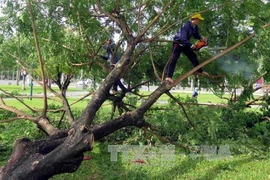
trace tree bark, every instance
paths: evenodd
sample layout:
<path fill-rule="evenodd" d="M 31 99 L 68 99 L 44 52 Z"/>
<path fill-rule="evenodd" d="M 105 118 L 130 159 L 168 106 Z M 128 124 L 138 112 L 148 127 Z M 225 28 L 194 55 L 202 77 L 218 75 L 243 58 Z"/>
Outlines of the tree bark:
<path fill-rule="evenodd" d="M 132 113 L 126 113 L 116 119 L 108 121 L 102 124 L 94 126 L 91 130 L 83 125 L 71 128 L 68 132 L 60 132 L 43 140 L 32 141 L 29 139 L 25 138 L 17 140 L 14 146 L 12 155 L 6 165 L 0 169 L 0 179 L 3 180 L 15 179 L 26 180 L 44 180 L 58 174 L 75 172 L 79 167 L 83 159 L 83 153 L 87 151 L 91 151 L 93 147 L 94 137 L 97 140 L 102 138 L 123 127 L 132 126 L 142 127 L 147 125 L 143 119 L 138 120 L 136 114 Z"/>
<path fill-rule="evenodd" d="M 13 153 L 10 159 L 5 166 L 0 169 L 0 179 L 3 180 L 15 179 L 26 180 L 32 179 L 35 180 L 43 180 L 48 179 L 53 176 L 57 174 L 63 173 L 72 172 L 76 171 L 80 165 L 83 159 L 83 152 L 87 151 L 92 150 L 92 146 L 94 139 L 94 135 L 83 127 L 78 128 L 80 129 L 71 129 L 68 133 L 64 132 L 59 133 L 44 140 L 34 141 L 33 142 L 26 138 L 21 139 L 16 141 L 14 148 Z"/>

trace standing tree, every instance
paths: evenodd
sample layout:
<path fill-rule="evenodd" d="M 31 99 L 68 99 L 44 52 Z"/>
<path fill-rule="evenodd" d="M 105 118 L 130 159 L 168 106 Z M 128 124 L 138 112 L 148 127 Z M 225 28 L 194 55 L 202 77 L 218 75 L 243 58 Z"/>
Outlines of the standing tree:
<path fill-rule="evenodd" d="M 2 27 L 4 39 L 2 43 L 1 53 L 6 57 L 14 59 L 23 68 L 43 87 L 43 110 L 39 111 L 32 108 L 17 98 L 31 113 L 27 113 L 10 106 L 1 98 L 0 108 L 17 114 L 16 118 L 1 120 L 2 123 L 19 119 L 28 120 L 34 123 L 47 135 L 46 139 L 31 141 L 27 138 L 17 140 L 14 146 L 13 153 L 8 162 L 0 169 L 0 179 L 47 179 L 57 174 L 76 171 L 83 160 L 83 153 L 92 150 L 93 142 L 127 126 L 134 126 L 139 128 L 152 126 L 145 119 L 145 114 L 164 92 L 171 96 L 169 90 L 195 72 L 198 68 L 206 66 L 208 72 L 213 73 L 219 70 L 225 72 L 220 63 L 224 64 L 234 62 L 232 51 L 237 55 L 244 54 L 246 57 L 239 57 L 243 61 L 258 66 L 257 60 L 259 53 L 262 60 L 259 65 L 265 70 L 269 70 L 270 66 L 264 63 L 267 57 L 267 47 L 258 42 L 269 36 L 269 31 L 263 30 L 270 25 L 265 22 L 270 15 L 268 10 L 257 12 L 256 9 L 268 8 L 269 4 L 252 0 L 246 1 L 200 1 L 195 4 L 191 1 L 175 1 L 171 0 L 167 2 L 147 0 L 135 1 L 122 1 L 76 0 L 72 1 L 64 0 L 30 1 L 7 1 L 3 6 L 3 12 L 6 16 L 2 17 Z M 162 72 L 168 58 L 171 44 L 166 42 L 176 31 L 183 21 L 187 21 L 192 14 L 191 9 L 195 9 L 203 14 L 208 21 L 201 26 L 201 31 L 210 41 L 213 46 L 228 46 L 223 52 L 216 54 L 207 53 L 200 55 L 201 59 L 210 58 L 191 70 L 189 65 L 180 64 L 176 73 L 177 77 L 174 85 L 163 82 Z M 79 118 L 75 119 L 69 102 L 66 97 L 66 92 L 73 76 L 83 69 L 102 83 L 94 93 Z M 132 94 L 141 82 L 149 80 L 159 82 L 159 85 L 144 102 L 137 106 L 129 106 L 124 103 L 118 103 L 124 101 L 125 93 L 114 95 L 110 94 L 110 89 L 117 79 L 126 78 L 129 85 L 128 89 Z M 120 60 L 111 72 L 103 62 L 98 60 L 101 54 L 103 41 L 108 38 L 119 35 L 119 41 L 116 46 L 121 55 Z M 53 125 L 48 114 L 48 102 L 47 91 L 52 92 L 62 103 L 63 107 L 59 119 L 65 115 L 68 119 L 70 125 L 68 129 L 60 129 Z M 94 119 L 101 106 L 108 99 L 116 103 L 123 112 L 100 124 L 93 125 Z M 57 85 L 61 91 L 58 93 L 46 85 L 46 79 L 52 79 Z M 228 73 L 228 79 L 232 83 L 238 83 Z M 16 98 L 7 92 L 1 89 L 7 95 Z M 214 61 L 220 59 L 224 62 Z M 244 48 L 235 49 L 240 46 Z M 252 38 L 257 34 L 257 38 Z M 101 67 L 105 71 L 100 71 Z"/>

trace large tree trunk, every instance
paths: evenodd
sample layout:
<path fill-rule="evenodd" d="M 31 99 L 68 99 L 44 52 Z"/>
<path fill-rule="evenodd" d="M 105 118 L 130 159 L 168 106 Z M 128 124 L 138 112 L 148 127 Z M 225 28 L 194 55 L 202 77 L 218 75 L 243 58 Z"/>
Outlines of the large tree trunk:
<path fill-rule="evenodd" d="M 119 129 L 129 126 L 135 126 L 140 127 L 148 125 L 143 119 L 138 117 L 136 113 L 129 112 L 131 113 L 126 113 L 116 119 L 105 122 L 90 129 L 87 128 L 83 125 L 76 125 L 67 132 L 59 132 L 58 134 L 51 136 L 44 140 L 30 141 L 27 137 L 16 141 L 12 155 L 6 165 L 0 169 L 0 180 L 18 179 L 23 180 L 25 179 L 30 180 L 44 180 L 61 173 L 70 173 L 76 171 L 80 165 L 83 159 L 83 153 L 87 151 L 91 151 L 93 146 L 94 138 L 98 140 Z"/>
<path fill-rule="evenodd" d="M 93 134 L 91 133 L 83 127 L 82 127 L 76 131 L 75 129 L 71 129 L 68 133 L 64 132 L 59 133 L 44 140 L 33 141 L 33 142 L 26 138 L 21 139 L 16 141 L 14 148 L 13 153 L 10 159 L 5 166 L 0 169 L 0 179 L 3 180 L 18 179 L 22 180 L 26 179 L 41 180 L 50 178 L 54 175 L 66 172 L 73 172 L 77 170 L 81 163 L 83 159 L 83 152 L 87 151 L 92 149 L 93 139 L 94 141 Z"/>

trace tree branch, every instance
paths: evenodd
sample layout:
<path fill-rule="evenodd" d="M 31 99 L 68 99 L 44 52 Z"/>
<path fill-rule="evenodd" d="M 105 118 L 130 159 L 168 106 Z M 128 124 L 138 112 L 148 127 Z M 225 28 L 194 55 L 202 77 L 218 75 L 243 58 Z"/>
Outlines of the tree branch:
<path fill-rule="evenodd" d="M 0 91 L 4 92 L 4 93 L 10 97 L 14 98 L 26 107 L 31 111 L 34 113 L 38 113 L 33 109 L 20 99 L 19 98 L 15 96 L 10 93 L 7 92 L 1 88 L 0 87 Z"/>
<path fill-rule="evenodd" d="M 162 80 L 159 76 L 155 67 L 154 60 L 153 61 L 152 51 L 150 47 L 149 48 L 150 57 L 152 65 L 154 72 L 154 73 L 156 77 L 159 81 L 163 81 Z"/>
<path fill-rule="evenodd" d="M 144 35 L 153 25 L 160 17 L 160 16 L 164 14 L 164 13 L 169 7 L 173 1 L 174 0 L 170 0 L 163 8 L 153 20 L 142 30 L 143 31 L 139 33 L 137 37 L 137 39 L 141 39 Z"/>
<path fill-rule="evenodd" d="M 184 149 L 190 151 L 189 148 L 189 147 L 181 145 L 170 140 L 165 138 L 151 130 L 150 130 L 147 128 L 143 128 L 143 130 L 148 132 L 152 134 L 157 137 L 160 141 L 167 143 L 172 144 L 176 146 Z"/>
<path fill-rule="evenodd" d="M 48 108 L 47 95 L 45 79 L 44 67 L 44 63 L 42 57 L 41 52 L 37 35 L 37 31 L 36 30 L 34 17 L 32 7 L 30 0 L 28 0 L 28 6 L 30 14 L 31 24 L 32 24 L 33 34 L 35 42 L 36 49 L 38 54 L 39 64 L 40 64 L 42 80 L 43 84 L 43 89 L 44 95 L 43 93 L 44 99 L 44 103 L 43 116 L 46 117 L 47 109 Z"/>
<path fill-rule="evenodd" d="M 179 105 L 180 105 L 184 113 L 187 120 L 194 129 L 196 129 L 194 124 L 189 118 L 184 107 L 182 103 L 175 98 L 170 92 L 166 92 L 167 95 L 171 98 Z"/>
<path fill-rule="evenodd" d="M 14 113 L 17 114 L 18 117 L 22 119 L 22 118 L 30 120 L 34 122 L 38 121 L 37 120 L 37 118 L 29 115 L 25 113 L 24 112 L 17 109 L 13 107 L 6 105 L 5 102 L 4 102 L 2 97 L 0 97 L 0 103 L 1 101 L 0 108 L 0 109 L 4 109 L 6 110 Z"/>
<path fill-rule="evenodd" d="M 125 37 L 128 43 L 128 44 L 132 42 L 133 38 L 132 31 L 129 27 L 124 19 L 124 17 L 120 14 L 115 14 L 113 13 L 111 14 L 105 11 L 104 10 L 101 6 L 100 1 L 101 0 L 96 0 L 96 3 L 100 12 L 101 12 L 111 19 L 116 22 L 121 29 L 123 34 Z"/>

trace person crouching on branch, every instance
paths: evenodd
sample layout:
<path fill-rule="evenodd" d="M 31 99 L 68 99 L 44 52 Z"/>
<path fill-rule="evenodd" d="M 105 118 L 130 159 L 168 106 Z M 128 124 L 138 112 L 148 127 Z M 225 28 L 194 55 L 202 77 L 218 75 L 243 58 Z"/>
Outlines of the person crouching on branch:
<path fill-rule="evenodd" d="M 115 46 L 116 46 L 112 39 L 108 38 L 107 40 L 106 38 L 105 45 L 104 43 L 103 47 L 106 51 L 107 52 L 107 56 L 101 56 L 102 59 L 107 60 L 110 66 L 111 71 L 119 60 L 119 58 L 116 52 L 115 51 Z M 120 79 L 118 79 L 114 84 L 112 90 L 112 94 L 114 94 L 118 93 L 118 86 L 120 87 L 123 93 L 126 93 L 127 91 L 126 87 L 123 85 Z"/>
<path fill-rule="evenodd" d="M 197 56 L 194 51 L 196 49 L 196 45 L 195 45 L 190 42 L 190 38 L 193 36 L 195 39 L 205 41 L 206 43 L 207 39 L 199 34 L 198 25 L 202 19 L 203 20 L 205 19 L 200 15 L 202 14 L 196 14 L 191 17 L 191 20 L 182 25 L 182 26 L 177 32 L 173 39 L 173 44 L 172 51 L 167 71 L 167 76 L 165 80 L 170 83 L 174 83 L 174 81 L 172 78 L 176 65 L 177 61 L 179 57 L 182 52 L 190 60 L 194 67 L 198 66 L 199 64 L 197 57 Z M 201 68 L 197 70 L 197 72 L 202 73 L 206 75 L 208 75 L 208 73 L 204 71 Z"/>

